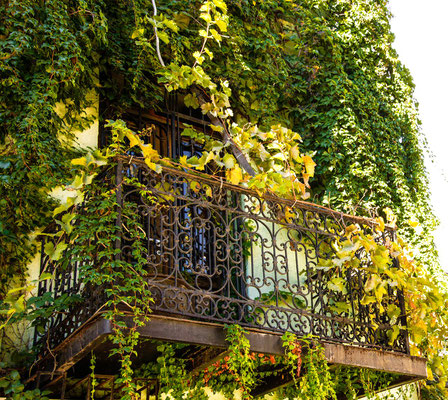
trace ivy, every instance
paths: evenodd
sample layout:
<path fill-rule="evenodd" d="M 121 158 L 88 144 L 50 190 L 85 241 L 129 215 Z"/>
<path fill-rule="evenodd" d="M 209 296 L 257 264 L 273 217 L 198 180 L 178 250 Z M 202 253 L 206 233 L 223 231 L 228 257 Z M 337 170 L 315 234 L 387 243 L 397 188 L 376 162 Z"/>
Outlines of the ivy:
<path fill-rule="evenodd" d="M 302 400 L 314 399 L 318 400 L 337 399 L 333 377 L 332 377 L 326 360 L 323 346 L 317 343 L 313 343 L 313 337 L 297 338 L 293 335 L 287 332 L 282 338 L 284 347 L 286 348 L 286 363 L 293 379 L 293 385 L 288 386 L 282 390 L 282 395 L 290 399 L 295 398 Z M 307 372 L 303 373 L 302 368 Z"/>
<path fill-rule="evenodd" d="M 74 130 L 86 127 L 92 120 L 80 111 L 90 104 L 85 92 L 94 87 L 95 71 L 95 47 L 104 40 L 104 26 L 98 5 L 83 1 L 12 1 L 1 1 L 0 8 L 0 85 L 1 89 L 0 114 L 0 159 L 2 167 L 0 212 L 2 216 L 0 223 L 0 262 L 2 266 L 1 284 L 3 288 L 8 284 L 7 275 L 23 274 L 27 262 L 35 250 L 28 237 L 35 230 L 49 223 L 55 203 L 49 195 L 52 188 L 64 182 L 69 172 L 70 148 Z"/>
<path fill-rule="evenodd" d="M 3 391 L 7 398 L 13 400 L 49 400 L 50 391 L 45 391 L 41 392 L 41 391 L 37 389 L 33 390 L 26 390 L 19 373 L 15 370 L 10 371 L 6 374 L 2 371 L 3 365 L 0 365 L 0 371 L 2 372 L 2 376 L 0 378 L 0 387 Z"/>
<path fill-rule="evenodd" d="M 285 356 L 269 356 L 252 352 L 247 337 L 247 332 L 238 325 L 227 325 L 226 330 L 226 339 L 228 347 L 222 358 L 218 361 L 200 371 L 187 372 L 187 361 L 180 356 L 181 350 L 187 346 L 182 344 L 161 343 L 157 346 L 158 356 L 156 362 L 142 365 L 138 371 L 138 375 L 148 378 L 160 378 L 161 393 L 175 400 L 187 398 L 197 400 L 204 400 L 208 398 L 206 387 L 213 393 L 219 393 L 227 400 L 238 398 L 250 400 L 254 398 L 251 390 L 264 379 L 291 373 L 293 384 L 277 391 L 279 396 L 306 400 L 335 398 L 334 386 L 325 357 L 323 348 L 318 342 L 312 343 L 311 337 L 299 339 L 291 334 L 285 334 L 282 339 L 285 350 Z M 296 350 L 304 348 L 303 363 L 305 369 L 301 371 L 302 355 Z M 266 366 L 274 367 L 270 372 Z"/>
<path fill-rule="evenodd" d="M 242 399 L 249 400 L 252 398 L 250 392 L 257 382 L 255 375 L 255 358 L 250 353 L 250 345 L 243 329 L 238 325 L 231 325 L 226 327 L 226 339 L 230 344 L 228 350 L 228 365 L 229 371 L 233 376 L 242 394 Z"/>

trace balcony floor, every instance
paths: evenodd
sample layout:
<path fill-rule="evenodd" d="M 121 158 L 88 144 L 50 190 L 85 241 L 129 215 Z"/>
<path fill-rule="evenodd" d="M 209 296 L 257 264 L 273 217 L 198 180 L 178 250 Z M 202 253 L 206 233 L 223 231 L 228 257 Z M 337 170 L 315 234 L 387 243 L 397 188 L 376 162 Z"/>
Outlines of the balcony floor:
<path fill-rule="evenodd" d="M 51 370 L 55 374 L 51 383 L 47 378 L 43 380 L 47 387 L 57 384 L 58 376 L 73 375 L 74 370 L 86 372 L 89 368 L 89 356 L 92 351 L 96 352 L 98 362 L 97 366 L 101 374 L 113 374 L 118 365 L 107 356 L 112 345 L 106 338 L 113 332 L 111 323 L 98 313 L 65 340 L 43 359 L 39 362 L 37 375 L 47 375 Z M 194 361 L 192 368 L 203 368 L 223 356 L 227 346 L 225 338 L 225 330 L 221 324 L 196 321 L 154 314 L 146 325 L 138 329 L 142 340 L 137 349 L 138 355 L 137 364 L 147 362 L 153 359 L 156 353 L 154 344 L 149 340 L 156 340 L 186 343 L 194 347 L 200 346 L 204 349 Z M 426 378 L 426 359 L 400 353 L 335 343 L 323 342 L 326 356 L 330 366 L 346 366 L 376 370 L 396 374 L 396 379 L 390 388 Z M 281 334 L 254 329 L 247 329 L 252 351 L 266 354 L 283 355 L 284 351 L 282 347 Z M 274 388 L 289 383 L 277 380 L 276 382 L 269 382 L 256 388 L 256 394 L 268 392 Z M 132 326 L 132 317 L 125 317 L 126 324 Z"/>

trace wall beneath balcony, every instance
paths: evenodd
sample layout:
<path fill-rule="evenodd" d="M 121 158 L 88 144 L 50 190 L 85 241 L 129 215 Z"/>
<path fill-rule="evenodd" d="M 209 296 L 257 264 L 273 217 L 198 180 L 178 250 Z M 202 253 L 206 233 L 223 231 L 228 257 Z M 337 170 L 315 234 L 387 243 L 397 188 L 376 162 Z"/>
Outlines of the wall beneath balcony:
<path fill-rule="evenodd" d="M 85 109 L 81 117 L 85 118 L 92 121 L 88 127 L 81 131 L 73 131 L 74 137 L 70 144 L 74 147 L 85 149 L 90 148 L 96 148 L 98 143 L 99 127 L 99 99 L 96 91 L 92 91 L 87 94 L 86 98 L 92 105 Z M 39 278 L 40 272 L 40 252 L 38 252 L 32 261 L 28 264 L 27 268 L 28 282 L 34 282 Z M 27 345 L 33 339 L 33 329 L 28 329 L 26 325 L 14 328 L 21 333 L 17 339 L 13 338 L 17 346 L 21 347 Z M 70 192 L 60 187 L 54 189 L 51 194 L 55 198 L 59 200 L 63 200 L 70 195 Z M 64 116 L 66 105 L 61 103 L 57 106 L 56 110 L 60 116 Z M 37 285 L 35 285 L 32 294 L 37 294 Z M 33 236 L 40 232 L 36 231 Z"/>
<path fill-rule="evenodd" d="M 86 99 L 91 105 L 90 107 L 86 108 L 80 117 L 91 121 L 90 125 L 85 129 L 81 131 L 77 130 L 73 130 L 74 139 L 69 142 L 69 144 L 76 148 L 85 149 L 93 149 L 98 146 L 99 126 L 99 98 L 97 92 L 92 90 L 86 95 Z M 70 192 L 59 187 L 54 189 L 51 194 L 55 198 L 62 201 L 68 196 L 70 195 Z M 66 104 L 59 103 L 56 110 L 62 118 L 65 114 Z"/>
<path fill-rule="evenodd" d="M 405 385 L 389 390 L 384 391 L 378 394 L 377 400 L 419 400 L 418 389 L 418 385 L 414 383 Z M 366 396 L 359 399 L 360 400 L 367 400 Z"/>
<path fill-rule="evenodd" d="M 92 90 L 86 96 L 86 100 L 92 105 L 89 107 L 79 116 L 93 122 L 85 129 L 81 131 L 77 130 L 73 130 L 74 138 L 70 143 L 73 147 L 85 149 L 92 148 L 96 148 L 98 144 L 99 128 L 99 98 L 96 91 Z M 40 266 L 40 254 L 38 253 L 27 268 L 29 280 L 30 281 L 36 280 L 39 276 Z M 70 191 L 64 190 L 61 186 L 53 190 L 51 194 L 53 197 L 59 200 L 63 200 L 70 195 Z M 62 117 L 65 113 L 66 105 L 60 102 L 56 108 L 58 115 Z"/>

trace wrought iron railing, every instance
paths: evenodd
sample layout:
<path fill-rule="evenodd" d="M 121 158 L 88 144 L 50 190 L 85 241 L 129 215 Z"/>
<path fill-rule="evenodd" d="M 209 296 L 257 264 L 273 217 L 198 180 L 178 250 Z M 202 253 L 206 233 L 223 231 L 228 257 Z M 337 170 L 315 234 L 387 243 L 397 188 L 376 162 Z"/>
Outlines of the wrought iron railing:
<path fill-rule="evenodd" d="M 254 191 L 231 185 L 216 178 L 200 176 L 183 171 L 166 168 L 160 173 L 155 173 L 142 162 L 132 158 L 123 157 L 118 161 L 117 176 L 120 202 L 136 202 L 141 225 L 144 229 L 147 266 L 147 280 L 154 298 L 153 311 L 186 318 L 229 324 L 239 324 L 246 327 L 279 332 L 290 331 L 300 336 L 311 334 L 326 340 L 408 353 L 407 332 L 402 330 L 394 342 L 390 344 L 387 332 L 395 324 L 406 325 L 402 293 L 395 287 L 388 287 L 381 305 L 377 303 L 363 304 L 370 260 L 365 253 L 359 252 L 361 267 L 339 276 L 347 282 L 347 291 L 330 290 L 328 283 L 334 277 L 337 269 L 326 270 L 319 268 L 321 261 L 335 257 L 332 242 L 341 235 L 341 227 L 355 223 L 367 232 L 372 232 L 374 221 L 347 215 L 305 202 L 295 202 L 268 195 L 260 196 Z M 43 255 L 41 267 L 47 271 L 55 270 L 55 279 L 41 282 L 40 293 L 52 291 L 57 297 L 65 292 L 78 293 L 85 299 L 81 307 L 75 307 L 69 314 L 50 321 L 48 326 L 54 333 L 49 336 L 51 345 L 56 345 L 89 318 L 104 303 L 100 288 L 84 290 L 76 275 L 76 263 L 65 269 L 58 269 Z M 131 242 L 124 229 L 120 243 L 121 257 L 132 263 Z M 386 313 L 391 304 L 401 309 L 402 317 L 392 320 Z M 388 228 L 376 239 L 382 243 L 394 235 L 394 230 Z M 139 185 L 133 184 L 123 177 L 136 177 Z"/>

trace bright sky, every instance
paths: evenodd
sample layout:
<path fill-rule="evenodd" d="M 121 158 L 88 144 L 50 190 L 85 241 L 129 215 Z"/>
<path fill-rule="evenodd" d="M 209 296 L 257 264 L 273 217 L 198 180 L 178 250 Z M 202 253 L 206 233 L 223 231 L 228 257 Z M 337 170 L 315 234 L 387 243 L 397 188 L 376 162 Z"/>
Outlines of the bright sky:
<path fill-rule="evenodd" d="M 415 97 L 419 103 L 420 116 L 423 124 L 423 132 L 427 138 L 432 156 L 426 156 L 426 165 L 430 176 L 432 196 L 432 202 L 435 212 L 441 223 L 435 234 L 437 246 L 443 268 L 448 271 L 448 99 L 448 0 L 389 0 L 390 9 L 394 17 L 391 22 L 392 30 L 396 37 L 394 46 L 399 54 L 401 60 L 409 69 L 416 85 Z"/>

